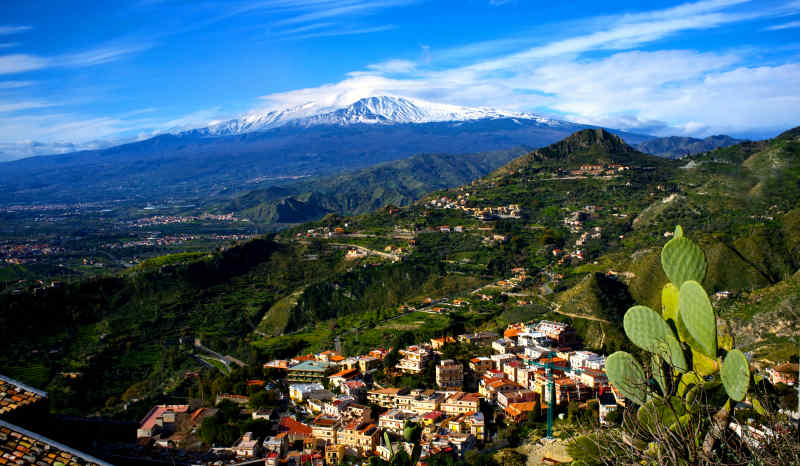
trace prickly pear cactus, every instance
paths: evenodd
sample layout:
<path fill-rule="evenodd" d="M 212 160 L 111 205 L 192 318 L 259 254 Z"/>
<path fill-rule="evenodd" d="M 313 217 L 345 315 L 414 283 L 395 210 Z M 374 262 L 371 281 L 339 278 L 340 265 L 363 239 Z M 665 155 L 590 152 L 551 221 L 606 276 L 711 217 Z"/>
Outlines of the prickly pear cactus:
<path fill-rule="evenodd" d="M 676 287 L 680 288 L 683 283 L 689 280 L 701 281 L 704 277 L 706 272 L 706 262 L 705 257 L 701 249 L 694 243 L 683 235 L 681 229 L 681 236 L 676 236 L 667 243 L 662 250 L 661 255 L 662 268 L 669 279 Z"/>
<path fill-rule="evenodd" d="M 743 401 L 746 395 L 749 387 L 750 376 L 749 363 L 743 353 L 737 349 L 733 349 L 726 354 L 720 372 L 721 379 L 726 392 L 730 398 L 736 401 Z"/>
<path fill-rule="evenodd" d="M 717 349 L 717 331 L 716 318 L 708 296 L 703 287 L 697 281 L 691 280 L 681 284 L 679 295 L 678 325 L 686 332 L 686 339 L 688 344 L 710 358 L 716 357 Z"/>
<path fill-rule="evenodd" d="M 646 402 L 647 394 L 647 381 L 644 371 L 639 363 L 633 356 L 626 352 L 619 351 L 609 356 L 606 362 L 606 368 L 607 376 L 612 385 L 618 389 L 625 397 L 642 406 Z"/>
<path fill-rule="evenodd" d="M 651 400 L 649 409 L 666 399 L 684 401 L 687 409 L 697 411 L 695 401 L 700 393 L 704 393 L 703 400 L 713 400 L 721 405 L 728 400 L 741 401 L 747 397 L 751 377 L 748 362 L 740 350 L 735 350 L 732 336 L 718 334 L 716 316 L 706 291 L 700 283 L 704 278 L 707 266 L 704 254 L 696 244 L 684 236 L 682 228 L 678 225 L 673 239 L 664 246 L 661 255 L 663 269 L 670 281 L 662 290 L 662 310 L 660 314 L 645 306 L 633 306 L 626 313 L 623 320 L 624 330 L 631 342 L 650 354 L 647 364 L 658 389 L 650 384 L 642 366 L 633 356 L 625 352 L 616 352 L 607 359 L 606 369 L 609 380 L 624 396 L 641 406 Z M 677 415 L 685 423 L 688 413 L 682 412 Z"/>
<path fill-rule="evenodd" d="M 673 283 L 667 283 L 662 290 L 662 316 L 664 320 L 672 320 L 673 322 L 677 322 L 678 306 L 679 290 Z"/>
<path fill-rule="evenodd" d="M 623 326 L 626 334 L 633 344 L 647 351 L 653 352 L 658 345 L 663 342 L 667 335 L 671 335 L 672 331 L 662 317 L 648 307 L 644 306 L 632 306 L 626 313 L 623 320 Z"/>

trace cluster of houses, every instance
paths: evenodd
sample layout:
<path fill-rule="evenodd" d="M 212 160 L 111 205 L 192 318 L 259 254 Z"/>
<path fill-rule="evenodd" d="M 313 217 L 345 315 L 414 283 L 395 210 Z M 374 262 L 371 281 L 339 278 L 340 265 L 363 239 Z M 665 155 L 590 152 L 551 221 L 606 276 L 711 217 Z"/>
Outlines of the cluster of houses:
<path fill-rule="evenodd" d="M 334 464 L 346 456 L 362 457 L 378 455 L 388 459 L 391 451 L 409 447 L 401 442 L 390 447 L 384 444 L 382 432 L 387 432 L 399 439 L 406 422 L 415 422 L 423 427 L 421 444 L 424 457 L 446 451 L 460 455 L 488 440 L 486 414 L 499 412 L 512 422 L 524 421 L 530 415 L 538 416 L 550 401 L 546 387 L 549 380 L 553 379 L 556 404 L 601 398 L 601 418 L 624 402 L 620 394 L 609 388 L 605 372 L 605 358 L 593 352 L 572 350 L 578 344 L 575 330 L 563 323 L 543 321 L 510 325 L 501 336 L 491 331 L 436 338 L 397 350 L 401 359 L 390 370 L 398 374 L 420 375 L 431 367 L 435 368 L 435 388 L 384 387 L 372 384 L 371 375 L 389 351 L 378 348 L 365 355 L 346 358 L 333 351 L 266 363 L 265 367 L 285 370 L 289 386 L 289 396 L 297 411 L 294 417 L 284 416 L 280 421 L 280 433 L 262 440 L 258 451 L 246 452 L 265 456 L 267 464 L 278 464 L 293 456 L 304 455 L 312 464 L 316 461 Z M 456 342 L 491 347 L 495 355 L 475 356 L 466 361 L 443 358 L 441 349 Z M 470 371 L 477 383 L 470 392 L 465 390 L 465 371 Z M 241 442 L 253 442 L 244 436 Z"/>
<path fill-rule="evenodd" d="M 588 164 L 582 165 L 578 168 L 570 170 L 558 170 L 558 176 L 573 176 L 590 177 L 603 176 L 607 177 L 617 175 L 631 169 L 630 167 L 622 164 L 611 163 L 609 164 Z"/>
<path fill-rule="evenodd" d="M 285 464 L 338 464 L 346 457 L 363 458 L 378 456 L 388 460 L 394 450 L 413 448 L 401 439 L 407 421 L 422 426 L 422 458 L 445 452 L 459 456 L 492 440 L 489 424 L 500 417 L 513 424 L 541 416 L 552 403 L 559 407 L 572 402 L 582 404 L 597 399 L 600 423 L 606 423 L 608 415 L 626 404 L 626 400 L 609 382 L 605 372 L 606 356 L 579 349 L 576 330 L 565 323 L 545 321 L 512 323 L 500 334 L 488 331 L 436 338 L 397 350 L 401 357 L 393 367 L 383 367 L 382 362 L 391 350 L 378 348 L 359 356 L 346 357 L 333 350 L 267 362 L 263 367 L 280 370 L 288 384 L 288 391 L 281 408 L 251 412 L 253 419 L 267 419 L 274 427 L 265 438 L 246 432 L 232 446 L 211 448 L 221 465 L 260 460 L 270 466 Z M 175 449 L 176 425 L 199 427 L 202 419 L 215 413 L 215 408 L 190 409 L 188 405 L 157 405 L 142 420 L 137 436 L 141 439 L 155 439 L 157 446 Z M 436 388 L 416 388 L 383 386 L 373 383 L 372 374 L 381 367 L 397 374 L 421 375 L 434 367 Z M 476 355 L 462 361 L 443 357 L 445 346 L 457 343 L 482 346 L 484 356 Z M 797 384 L 797 364 L 786 363 L 766 371 L 774 383 Z M 226 400 L 240 405 L 246 410 L 248 396 L 220 393 L 216 403 Z M 269 390 L 276 390 L 278 386 L 260 381 L 247 381 Z M 392 445 L 385 444 L 384 433 L 388 433 Z"/>
<path fill-rule="evenodd" d="M 428 202 L 427 206 L 433 208 L 460 210 L 480 220 L 509 219 L 517 219 L 521 217 L 521 207 L 517 204 L 511 204 L 503 206 L 475 207 L 468 207 L 467 204 L 469 200 L 470 192 L 460 194 L 454 199 L 444 196 L 436 198 Z"/>

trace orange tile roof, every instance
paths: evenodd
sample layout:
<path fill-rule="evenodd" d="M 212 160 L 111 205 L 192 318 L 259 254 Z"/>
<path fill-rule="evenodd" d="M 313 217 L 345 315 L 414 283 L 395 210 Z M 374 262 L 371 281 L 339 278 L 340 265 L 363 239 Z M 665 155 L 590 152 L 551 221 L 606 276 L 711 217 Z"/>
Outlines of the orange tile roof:
<path fill-rule="evenodd" d="M 189 405 L 155 405 L 148 413 L 142 421 L 140 427 L 141 429 L 150 430 L 155 425 L 157 418 L 167 411 L 171 411 L 177 413 L 185 413 L 189 410 Z"/>
<path fill-rule="evenodd" d="M 338 377 L 348 378 L 353 377 L 359 374 L 358 370 L 356 369 L 345 369 L 341 371 L 336 373 L 329 376 L 329 378 Z"/>
<path fill-rule="evenodd" d="M 538 402 L 522 402 L 518 403 L 512 403 L 508 404 L 506 408 L 506 412 L 512 415 L 518 415 L 524 412 L 530 412 L 535 410 L 538 406 Z"/>
<path fill-rule="evenodd" d="M 296 420 L 290 417 L 283 417 L 280 421 L 280 426 L 284 429 L 290 433 L 298 434 L 311 435 L 312 431 L 311 427 Z"/>

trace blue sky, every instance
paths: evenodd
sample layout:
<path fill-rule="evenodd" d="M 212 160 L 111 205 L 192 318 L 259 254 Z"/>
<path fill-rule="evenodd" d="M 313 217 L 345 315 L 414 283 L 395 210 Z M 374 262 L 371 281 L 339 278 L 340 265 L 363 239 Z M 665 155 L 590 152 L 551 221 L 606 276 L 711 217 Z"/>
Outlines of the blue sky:
<path fill-rule="evenodd" d="M 291 106 L 310 101 L 347 104 L 363 96 L 387 94 L 415 97 L 438 102 L 534 112 L 565 119 L 647 133 L 701 136 L 722 133 L 751 138 L 768 137 L 800 123 L 800 0 L 710 0 L 695 2 L 468 0 L 318 0 L 198 1 L 142 0 L 111 2 L 26 1 L 0 4 L 0 153 L 7 158 L 93 147 L 142 138 L 176 127 L 195 127 L 248 112 Z"/>

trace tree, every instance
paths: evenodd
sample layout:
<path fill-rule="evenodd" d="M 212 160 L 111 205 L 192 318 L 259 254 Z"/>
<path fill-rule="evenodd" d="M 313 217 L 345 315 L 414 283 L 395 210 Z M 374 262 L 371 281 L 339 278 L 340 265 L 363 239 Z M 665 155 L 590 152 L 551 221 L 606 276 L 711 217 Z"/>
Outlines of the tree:
<path fill-rule="evenodd" d="M 260 390 L 249 397 L 249 407 L 254 410 L 265 409 L 275 407 L 278 403 L 281 396 L 274 391 L 270 390 Z"/>

